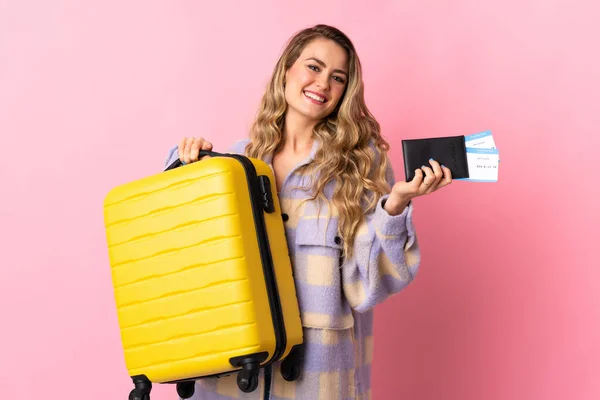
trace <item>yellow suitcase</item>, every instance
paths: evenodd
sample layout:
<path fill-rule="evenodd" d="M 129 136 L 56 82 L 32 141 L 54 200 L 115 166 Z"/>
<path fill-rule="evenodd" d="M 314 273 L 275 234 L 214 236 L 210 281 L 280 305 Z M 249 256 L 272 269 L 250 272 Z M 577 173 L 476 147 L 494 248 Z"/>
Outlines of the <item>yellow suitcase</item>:
<path fill-rule="evenodd" d="M 259 367 L 271 373 L 270 364 L 283 359 L 281 374 L 288 380 L 297 380 L 302 360 L 303 340 L 300 316 L 280 206 L 272 170 L 263 161 L 239 155 L 202 152 L 213 157 L 184 166 L 177 160 L 163 172 L 115 187 L 106 196 L 104 204 L 105 227 L 114 293 L 126 366 L 135 386 L 129 395 L 130 400 L 149 400 L 152 383 L 174 383 L 181 398 L 190 398 L 194 392 L 194 381 L 205 377 L 237 373 L 238 387 L 246 393 L 257 388 Z"/>

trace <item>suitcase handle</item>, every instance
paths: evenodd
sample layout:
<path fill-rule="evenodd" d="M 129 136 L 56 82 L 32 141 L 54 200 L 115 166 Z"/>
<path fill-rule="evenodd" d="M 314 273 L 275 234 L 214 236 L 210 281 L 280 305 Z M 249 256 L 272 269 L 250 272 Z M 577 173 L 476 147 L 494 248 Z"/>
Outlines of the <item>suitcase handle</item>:
<path fill-rule="evenodd" d="M 211 151 L 201 150 L 199 153 L 199 158 L 206 156 L 215 157 L 219 156 L 223 156 L 224 154 L 216 152 Z M 180 159 L 176 159 L 172 164 L 168 166 L 165 170 L 166 171 L 182 166 L 183 164 Z"/>

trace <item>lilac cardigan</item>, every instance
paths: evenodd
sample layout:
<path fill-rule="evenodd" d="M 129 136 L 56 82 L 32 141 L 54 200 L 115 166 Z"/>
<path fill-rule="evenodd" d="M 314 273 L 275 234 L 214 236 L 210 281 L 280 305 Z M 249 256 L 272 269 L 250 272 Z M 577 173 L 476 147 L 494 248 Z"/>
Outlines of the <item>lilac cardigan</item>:
<path fill-rule="evenodd" d="M 302 185 L 302 176 L 296 173 L 297 168 L 312 161 L 320 143 L 315 140 L 310 156 L 292 170 L 284 182 L 279 197 L 283 213 L 288 215 L 285 227 L 295 278 L 305 338 L 306 352 L 301 378 L 294 382 L 287 382 L 281 377 L 279 362 L 273 365 L 269 391 L 271 400 L 326 400 L 371 399 L 371 367 L 373 351 L 373 307 L 404 288 L 413 280 L 419 268 L 420 254 L 412 221 L 412 202 L 400 215 L 390 216 L 382 206 L 382 199 L 375 210 L 358 229 L 353 256 L 340 266 L 342 244 L 337 236 L 337 219 L 335 215 L 329 217 L 327 204 L 321 205 L 320 214 L 316 204 L 309 202 L 300 205 L 305 193 L 294 187 Z M 265 372 L 261 371 L 258 390 L 248 394 L 238 391 L 235 374 L 226 377 L 197 380 L 194 400 L 227 400 L 232 399 L 263 400 L 265 396 Z M 243 154 L 248 138 L 235 143 L 228 153 Z M 168 152 L 165 167 L 178 158 L 176 145 Z M 394 173 L 390 166 L 387 172 L 388 184 L 394 185 Z M 329 200 L 332 195 L 332 187 L 328 187 L 325 194 Z M 272 167 L 271 158 L 265 158 L 266 162 Z"/>

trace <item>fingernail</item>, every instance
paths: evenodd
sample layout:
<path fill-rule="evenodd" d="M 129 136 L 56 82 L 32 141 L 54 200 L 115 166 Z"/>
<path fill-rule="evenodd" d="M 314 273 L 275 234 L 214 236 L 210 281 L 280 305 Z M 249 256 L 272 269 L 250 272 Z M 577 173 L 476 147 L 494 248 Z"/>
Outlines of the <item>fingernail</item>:
<path fill-rule="evenodd" d="M 433 158 L 430 158 L 429 161 L 433 161 Z"/>
<path fill-rule="evenodd" d="M 441 167 L 445 167 L 444 163 L 443 165 L 442 163 Z"/>

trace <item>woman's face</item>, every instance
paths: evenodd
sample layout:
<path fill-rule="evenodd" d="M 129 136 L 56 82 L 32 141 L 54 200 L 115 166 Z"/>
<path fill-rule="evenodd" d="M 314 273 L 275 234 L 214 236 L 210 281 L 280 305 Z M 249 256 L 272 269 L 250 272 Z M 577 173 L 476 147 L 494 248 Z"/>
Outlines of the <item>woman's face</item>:
<path fill-rule="evenodd" d="M 335 42 L 327 39 L 316 39 L 306 45 L 298 58 L 286 73 L 285 97 L 288 105 L 288 113 L 295 113 L 312 121 L 321 120 L 334 111 L 342 96 L 348 80 L 348 62 L 345 50 Z"/>

